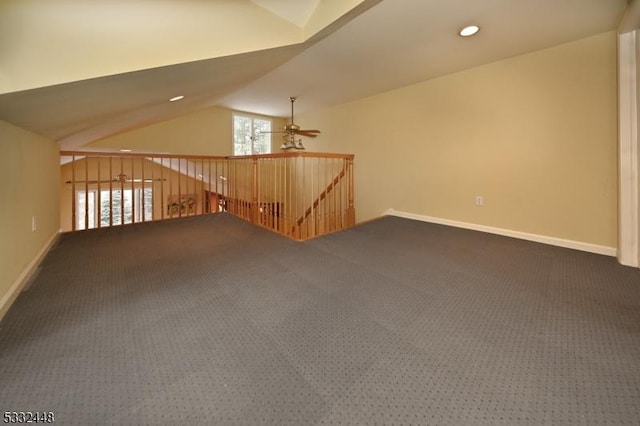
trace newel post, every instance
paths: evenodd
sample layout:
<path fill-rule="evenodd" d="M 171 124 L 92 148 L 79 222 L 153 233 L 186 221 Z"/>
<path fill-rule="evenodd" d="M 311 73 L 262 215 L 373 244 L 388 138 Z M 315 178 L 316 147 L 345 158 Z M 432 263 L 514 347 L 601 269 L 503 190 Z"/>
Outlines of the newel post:
<path fill-rule="evenodd" d="M 258 159 L 254 156 L 252 159 L 252 196 L 250 212 L 250 219 L 252 223 L 258 223 Z"/>
<path fill-rule="evenodd" d="M 347 226 L 354 226 L 356 222 L 355 214 L 354 197 L 354 184 L 353 161 L 353 157 L 347 159 L 347 172 L 349 189 L 348 200 L 348 205 L 346 217 Z"/>

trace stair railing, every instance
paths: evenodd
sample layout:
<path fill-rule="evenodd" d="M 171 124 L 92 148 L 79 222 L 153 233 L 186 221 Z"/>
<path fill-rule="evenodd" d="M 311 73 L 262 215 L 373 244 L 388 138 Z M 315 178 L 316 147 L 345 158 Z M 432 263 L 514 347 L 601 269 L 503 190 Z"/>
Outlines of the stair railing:
<path fill-rule="evenodd" d="M 172 155 L 164 154 L 63 151 L 61 171 L 61 228 L 66 231 L 82 230 L 226 211 L 238 217 L 294 239 L 303 240 L 347 228 L 355 224 L 353 155 L 301 152 L 232 157 Z"/>

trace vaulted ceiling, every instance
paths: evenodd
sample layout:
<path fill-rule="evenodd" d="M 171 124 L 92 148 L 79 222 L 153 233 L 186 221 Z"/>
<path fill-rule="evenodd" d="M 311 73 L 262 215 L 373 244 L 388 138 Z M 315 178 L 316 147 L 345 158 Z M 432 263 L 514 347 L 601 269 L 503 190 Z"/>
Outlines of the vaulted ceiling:
<path fill-rule="evenodd" d="M 273 116 L 286 116 L 289 109 L 288 96 L 299 96 L 296 112 L 303 112 L 353 100 L 461 70 L 615 29 L 627 7 L 627 0 L 295 0 L 166 0 L 154 2 L 143 0 L 0 0 L 0 119 L 56 140 L 65 148 L 77 147 L 107 136 L 215 105 Z M 473 22 L 482 28 L 475 37 L 461 38 L 458 29 Z M 167 102 L 175 95 L 186 96 L 181 102 Z"/>

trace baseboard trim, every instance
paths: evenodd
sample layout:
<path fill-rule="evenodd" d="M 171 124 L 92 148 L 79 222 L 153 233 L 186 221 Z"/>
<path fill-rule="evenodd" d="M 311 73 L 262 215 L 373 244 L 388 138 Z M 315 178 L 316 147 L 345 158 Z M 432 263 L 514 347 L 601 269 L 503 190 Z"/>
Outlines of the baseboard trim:
<path fill-rule="evenodd" d="M 493 227 L 469 223 L 434 217 L 398 211 L 391 208 L 386 211 L 385 215 L 395 216 L 415 220 L 461 228 L 521 239 L 541 243 L 567 248 L 598 254 L 615 257 L 617 254 L 617 249 L 613 247 L 604 246 L 552 237 Z"/>
<path fill-rule="evenodd" d="M 27 266 L 14 282 L 7 293 L 0 299 L 0 322 L 18 296 L 35 271 L 40 263 L 60 236 L 61 232 L 59 231 L 55 233 L 41 249 Z"/>

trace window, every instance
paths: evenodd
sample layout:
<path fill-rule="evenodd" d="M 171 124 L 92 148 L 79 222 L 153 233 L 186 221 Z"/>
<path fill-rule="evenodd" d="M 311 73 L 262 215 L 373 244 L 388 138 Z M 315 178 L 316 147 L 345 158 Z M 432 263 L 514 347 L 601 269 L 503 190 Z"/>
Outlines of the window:
<path fill-rule="evenodd" d="M 107 190 L 100 190 L 99 207 L 98 204 L 98 190 L 89 190 L 87 194 L 82 190 L 76 191 L 76 229 L 89 229 L 96 228 L 99 217 L 101 227 L 106 227 L 110 226 L 110 211 L 112 214 L 112 225 L 121 225 L 123 218 L 125 224 L 142 222 L 142 199 L 144 196 L 144 220 L 147 221 L 153 220 L 152 188 L 138 188 L 133 191 L 129 188 L 122 191 L 119 189 L 111 191 Z M 113 194 L 113 202 L 109 201 Z M 88 218 L 88 223 L 84 220 Z M 135 202 L 135 211 L 133 207 Z"/>
<path fill-rule="evenodd" d="M 271 132 L 271 120 L 241 115 L 234 114 L 233 119 L 233 151 L 234 155 L 243 155 L 266 154 L 271 152 L 271 134 L 262 132 Z"/>

